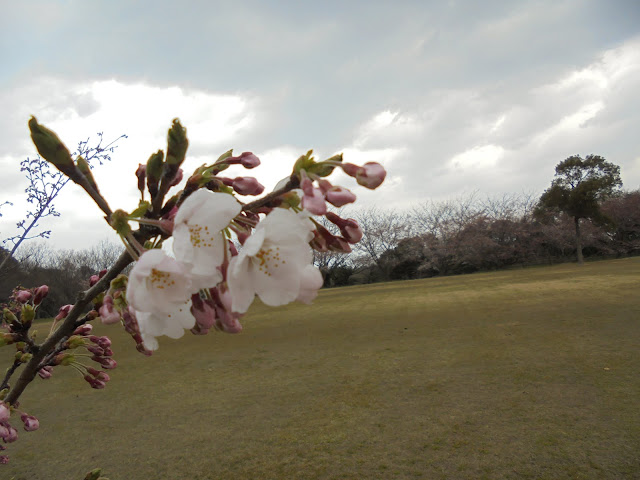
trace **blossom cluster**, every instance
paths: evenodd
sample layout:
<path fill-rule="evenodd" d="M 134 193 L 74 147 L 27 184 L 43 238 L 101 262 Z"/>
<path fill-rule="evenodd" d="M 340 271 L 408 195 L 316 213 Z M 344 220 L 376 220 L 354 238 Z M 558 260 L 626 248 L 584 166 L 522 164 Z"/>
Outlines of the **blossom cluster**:
<path fill-rule="evenodd" d="M 231 165 L 251 169 L 260 165 L 260 159 L 250 151 L 234 156 L 231 150 L 222 154 L 213 164 L 200 166 L 185 181 L 182 167 L 188 146 L 185 128 L 175 118 L 168 132 L 166 154 L 160 149 L 135 171 L 140 200 L 134 211 L 112 210 L 100 190 L 86 161 L 81 157 L 74 159 L 55 133 L 39 124 L 33 116 L 28 122 L 32 139 L 40 155 L 88 194 L 123 241 L 126 250 L 109 270 L 103 270 L 89 279 L 89 289 L 79 294 L 76 304 L 61 306 L 45 341 L 39 345 L 30 329 L 38 307 L 48 292 L 48 286 L 16 290 L 2 317 L 7 332 L 0 334 L 0 346 L 15 344 L 16 354 L 0 385 L 0 438 L 5 444 L 16 440 L 18 431 L 8 423 L 11 412 L 19 412 L 26 431 L 35 430 L 39 425 L 37 418 L 17 410 L 19 396 L 36 376 L 48 380 L 57 366 L 69 366 L 77 370 L 92 388 L 102 390 L 111 379 L 105 371 L 116 367 L 109 337 L 93 335 L 91 322 L 99 318 L 105 324 L 120 323 L 132 337 L 139 352 L 149 355 L 159 347 L 157 337 L 180 338 L 187 329 L 197 335 L 207 334 L 211 329 L 235 334 L 242 330 L 241 319 L 248 311 L 256 296 L 267 306 L 279 306 L 295 301 L 312 303 L 323 283 L 322 273 L 312 262 L 314 250 L 348 253 L 364 234 L 355 220 L 341 217 L 331 207 L 340 208 L 357 200 L 351 191 L 326 179 L 338 168 L 365 188 L 375 189 L 385 180 L 386 172 L 380 164 L 370 162 L 360 166 L 344 162 L 341 154 L 317 162 L 309 151 L 295 162 L 291 175 L 281 181 L 272 192 L 263 195 L 264 187 L 252 176 L 221 176 Z M 10 378 L 23 363 L 25 367 L 15 384 L 9 385 Z M 121 273 L 133 260 L 135 264 L 128 275 Z M 255 201 L 243 202 L 239 197 L 260 196 Z M 183 185 L 179 193 L 169 196 L 170 189 Z M 140 226 L 134 231 L 129 222 L 137 222 Z M 335 225 L 334 234 L 323 225 Z M 83 363 L 84 359 L 95 362 L 95 367 Z M 6 463 L 8 457 L 0 455 L 0 463 Z M 317 220 L 313 216 L 323 216 L 327 222 Z"/>

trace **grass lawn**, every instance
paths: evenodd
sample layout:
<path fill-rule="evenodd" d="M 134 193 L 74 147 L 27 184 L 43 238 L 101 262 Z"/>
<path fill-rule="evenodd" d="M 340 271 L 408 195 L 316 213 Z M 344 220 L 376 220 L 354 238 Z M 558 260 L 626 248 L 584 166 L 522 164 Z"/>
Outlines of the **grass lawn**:
<path fill-rule="evenodd" d="M 118 364 L 105 391 L 92 390 L 72 368 L 58 367 L 49 381 L 36 380 L 21 399 L 24 409 L 40 418 L 41 430 L 31 433 L 21 432 L 19 441 L 9 446 L 10 464 L 2 467 L 1 478 L 79 480 L 91 469 L 99 466 L 111 480 L 138 479 L 564 479 L 640 479 L 640 258 L 576 264 L 324 290 L 311 307 L 297 304 L 275 309 L 255 305 L 243 322 L 246 331 L 239 335 L 186 336 L 178 341 L 162 338 L 159 350 L 149 359 L 134 351 L 132 340 L 115 326 L 96 329 L 111 336 Z M 14 350 L 6 346 L 0 353 L 4 363 Z"/>

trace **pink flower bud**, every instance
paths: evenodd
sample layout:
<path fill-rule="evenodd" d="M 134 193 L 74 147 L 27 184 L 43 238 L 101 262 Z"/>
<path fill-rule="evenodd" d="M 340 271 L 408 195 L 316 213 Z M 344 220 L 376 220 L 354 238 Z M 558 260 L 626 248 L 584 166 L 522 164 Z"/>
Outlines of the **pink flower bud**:
<path fill-rule="evenodd" d="M 102 381 L 92 377 L 89 375 L 85 375 L 84 378 L 90 385 L 92 388 L 97 389 L 101 389 L 105 388 L 106 384 L 106 383 Z"/>
<path fill-rule="evenodd" d="M 20 303 L 24 304 L 29 300 L 30 300 L 32 296 L 32 292 L 28 290 L 19 290 L 15 295 L 15 300 Z"/>
<path fill-rule="evenodd" d="M 5 455 L 0 455 L 0 464 L 8 464 L 9 461 L 9 457 Z"/>
<path fill-rule="evenodd" d="M 91 335 L 88 337 L 91 342 L 96 344 L 102 348 L 105 349 L 111 346 L 111 342 L 109 338 L 105 336 L 103 336 L 99 337 L 94 335 Z"/>
<path fill-rule="evenodd" d="M 97 275 L 92 275 L 89 280 L 89 284 L 91 287 L 95 285 L 100 279 L 101 278 Z"/>
<path fill-rule="evenodd" d="M 49 291 L 49 287 L 46 285 L 42 285 L 35 290 L 34 299 L 33 301 L 34 305 L 39 305 L 42 301 L 47 295 Z"/>
<path fill-rule="evenodd" d="M 313 196 L 313 191 L 314 189 L 312 179 L 311 181 L 304 170 L 301 173 L 300 187 L 303 191 L 304 195 Z"/>
<path fill-rule="evenodd" d="M 313 214 L 318 215 L 324 215 L 327 211 L 327 209 L 324 196 L 321 191 L 317 188 L 312 188 L 311 195 L 308 195 L 306 192 L 303 196 L 301 204 L 302 208 L 308 211 Z"/>
<path fill-rule="evenodd" d="M 177 185 L 182 181 L 183 177 L 183 171 L 180 167 L 169 185 L 169 187 L 173 187 Z"/>
<path fill-rule="evenodd" d="M 352 219 L 344 219 L 340 217 L 336 214 L 332 212 L 328 212 L 326 215 L 327 219 L 338 226 L 345 240 L 350 243 L 354 244 L 358 242 L 362 239 L 363 235 L 362 230 L 356 220 Z"/>
<path fill-rule="evenodd" d="M 18 434 L 17 430 L 13 427 L 9 425 L 6 426 L 8 433 L 3 437 L 6 443 L 11 443 L 17 440 L 18 438 Z"/>
<path fill-rule="evenodd" d="M 38 375 L 43 379 L 47 379 L 51 378 L 53 368 L 50 366 L 45 366 L 38 371 Z"/>
<path fill-rule="evenodd" d="M 347 204 L 355 202 L 356 196 L 349 190 L 340 186 L 336 186 L 325 192 L 325 197 L 328 202 L 337 207 L 341 207 Z"/>
<path fill-rule="evenodd" d="M 140 192 L 144 192 L 145 187 L 146 171 L 146 165 L 140 164 L 135 173 L 138 180 L 138 189 Z"/>
<path fill-rule="evenodd" d="M 237 177 L 233 180 L 232 185 L 233 189 L 240 195 L 260 195 L 264 191 L 265 187 L 261 184 L 253 177 Z"/>
<path fill-rule="evenodd" d="M 323 236 L 319 234 L 320 233 L 316 230 L 313 231 L 314 237 L 310 242 L 310 246 L 315 250 L 319 252 L 328 252 L 328 248 L 327 243 Z"/>
<path fill-rule="evenodd" d="M 34 431 L 38 429 L 39 427 L 39 422 L 37 418 L 31 415 L 25 414 L 24 413 L 21 415 L 21 419 L 24 425 L 24 430 L 27 431 Z"/>
<path fill-rule="evenodd" d="M 85 336 L 89 334 L 92 331 L 93 327 L 91 324 L 85 324 L 78 327 L 77 327 L 73 334 L 76 335 Z"/>
<path fill-rule="evenodd" d="M 110 381 L 110 376 L 105 372 L 100 371 L 95 377 L 98 380 L 106 383 L 106 382 Z"/>
<path fill-rule="evenodd" d="M 10 408 L 4 403 L 0 403 L 0 422 L 5 422 L 9 419 L 10 415 Z"/>
<path fill-rule="evenodd" d="M 214 300 L 216 315 L 215 328 L 226 333 L 238 333 L 242 331 L 242 326 L 238 320 L 244 315 L 232 311 L 232 303 L 230 291 L 226 290 L 222 291 L 218 288 L 212 288 L 210 291 Z"/>
<path fill-rule="evenodd" d="M 73 305 L 68 304 L 70 305 L 65 305 L 61 307 L 60 307 L 58 315 L 56 316 L 54 320 L 57 321 L 61 320 L 65 318 L 66 318 L 73 306 Z"/>
<path fill-rule="evenodd" d="M 317 180 L 318 186 L 324 195 L 325 194 L 334 186 L 327 180 L 321 178 Z"/>
<path fill-rule="evenodd" d="M 117 362 L 111 358 L 107 358 L 95 355 L 91 357 L 92 360 L 100 364 L 102 368 L 107 369 L 112 369 L 116 368 L 117 364 Z"/>
<path fill-rule="evenodd" d="M 366 162 L 363 166 L 356 174 L 356 180 L 358 184 L 370 189 L 374 189 L 382 184 L 386 176 L 386 172 L 382 165 L 375 162 Z"/>
<path fill-rule="evenodd" d="M 254 168 L 260 165 L 260 161 L 258 157 L 251 152 L 243 152 L 238 158 L 240 162 L 245 168 L 250 169 Z"/>
<path fill-rule="evenodd" d="M 340 237 L 334 235 L 325 228 L 320 225 L 319 224 L 316 228 L 317 231 L 326 242 L 328 250 L 340 253 L 351 253 L 351 248 L 348 243 L 344 238 Z"/>
<path fill-rule="evenodd" d="M 344 173 L 352 177 L 354 177 L 358 174 L 361 169 L 362 168 L 352 163 L 348 163 L 344 162 L 339 166 L 343 169 Z"/>
<path fill-rule="evenodd" d="M 120 322 L 121 318 L 120 313 L 116 311 L 113 307 L 113 299 L 110 295 L 106 295 L 103 300 L 103 304 L 100 308 L 99 311 L 102 323 L 107 325 L 110 324 L 114 324 Z"/>
<path fill-rule="evenodd" d="M 203 300 L 197 293 L 191 296 L 192 301 L 191 312 L 196 321 L 196 325 L 191 329 L 192 334 L 202 335 L 207 334 L 210 329 L 214 326 L 216 318 L 215 306 L 212 300 Z"/>
<path fill-rule="evenodd" d="M 99 356 L 104 356 L 104 350 L 100 347 L 96 345 L 87 345 L 86 347 L 87 351 L 88 351 L 94 355 Z"/>

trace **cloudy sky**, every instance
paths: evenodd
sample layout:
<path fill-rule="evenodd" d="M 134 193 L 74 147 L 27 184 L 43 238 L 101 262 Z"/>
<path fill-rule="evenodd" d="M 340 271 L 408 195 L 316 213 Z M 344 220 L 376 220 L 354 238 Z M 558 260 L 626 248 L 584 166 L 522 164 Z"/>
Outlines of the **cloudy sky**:
<path fill-rule="evenodd" d="M 15 233 L 14 224 L 25 214 L 24 193 L 26 182 L 19 170 L 19 161 L 34 154 L 26 124 L 30 114 L 57 132 L 69 147 L 102 131 L 106 139 L 129 135 L 119 142 L 111 163 L 93 171 L 111 207 L 132 210 L 137 202 L 135 170 L 154 151 L 165 148 L 166 131 L 175 116 L 187 127 L 191 143 L 185 168 L 187 173 L 230 148 L 256 153 L 264 161 L 255 174 L 268 188 L 287 174 L 294 160 L 312 147 L 320 158 L 342 151 L 351 162 L 381 161 L 389 172 L 385 186 L 373 193 L 354 188 L 365 205 L 405 208 L 427 200 L 440 200 L 475 191 L 485 195 L 526 192 L 541 193 L 551 181 L 556 163 L 571 155 L 595 153 L 621 166 L 625 189 L 640 188 L 640 4 L 637 0 L 443 1 L 246 1 L 25 0 L 5 4 L 0 22 L 0 106 L 0 199 L 15 202 L 0 209 L 0 237 Z M 66 186 L 56 205 L 62 216 L 41 226 L 54 230 L 50 242 L 59 249 L 88 247 L 111 235 L 98 211 L 74 184 Z"/>

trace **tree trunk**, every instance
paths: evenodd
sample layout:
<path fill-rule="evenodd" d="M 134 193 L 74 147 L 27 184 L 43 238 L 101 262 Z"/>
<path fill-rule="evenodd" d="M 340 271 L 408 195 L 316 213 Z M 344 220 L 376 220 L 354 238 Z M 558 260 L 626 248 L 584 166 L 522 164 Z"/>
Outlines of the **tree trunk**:
<path fill-rule="evenodd" d="M 582 249 L 582 244 L 580 226 L 580 217 L 574 217 L 576 235 L 576 239 L 577 255 L 578 264 L 583 265 L 584 261 Z"/>

